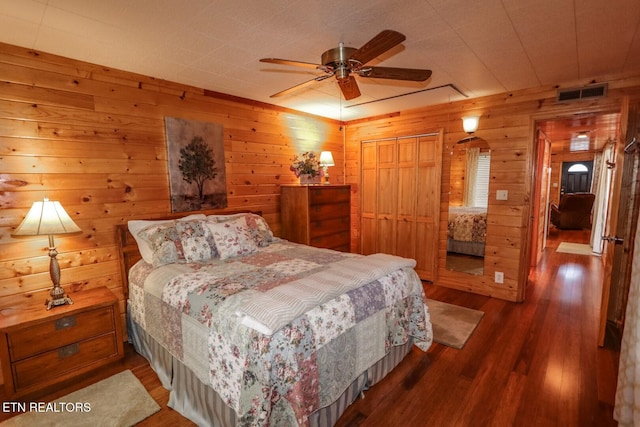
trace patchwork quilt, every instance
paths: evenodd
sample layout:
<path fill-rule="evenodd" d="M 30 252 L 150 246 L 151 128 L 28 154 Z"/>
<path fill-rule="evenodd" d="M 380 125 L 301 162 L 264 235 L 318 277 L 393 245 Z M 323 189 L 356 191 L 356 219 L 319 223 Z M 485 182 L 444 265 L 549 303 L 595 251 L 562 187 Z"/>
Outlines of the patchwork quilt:
<path fill-rule="evenodd" d="M 486 239 L 487 216 L 486 209 L 480 208 L 450 207 L 448 223 L 448 238 L 458 241 L 471 242 L 479 242 L 484 243 Z"/>
<path fill-rule="evenodd" d="M 224 259 L 217 258 L 204 262 L 166 264 L 157 268 L 141 260 L 130 271 L 129 309 L 133 320 L 195 373 L 202 382 L 211 386 L 237 414 L 240 425 L 307 425 L 310 414 L 336 400 L 355 378 L 385 356 L 392 346 L 401 345 L 412 339 L 415 345 L 426 352 L 432 342 L 432 330 L 421 282 L 413 268 L 415 261 L 381 254 L 364 256 L 310 247 L 277 239 L 251 254 Z"/>

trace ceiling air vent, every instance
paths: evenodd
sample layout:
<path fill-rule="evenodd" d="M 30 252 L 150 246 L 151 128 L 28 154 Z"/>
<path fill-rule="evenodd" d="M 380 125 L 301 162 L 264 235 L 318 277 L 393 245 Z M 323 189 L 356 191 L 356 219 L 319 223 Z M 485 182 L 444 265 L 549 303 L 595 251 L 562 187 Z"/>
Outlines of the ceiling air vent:
<path fill-rule="evenodd" d="M 605 97 L 607 92 L 607 84 L 602 84 L 600 85 L 595 85 L 581 88 L 577 88 L 567 89 L 558 90 L 557 95 L 557 102 L 565 102 L 585 99 Z"/>

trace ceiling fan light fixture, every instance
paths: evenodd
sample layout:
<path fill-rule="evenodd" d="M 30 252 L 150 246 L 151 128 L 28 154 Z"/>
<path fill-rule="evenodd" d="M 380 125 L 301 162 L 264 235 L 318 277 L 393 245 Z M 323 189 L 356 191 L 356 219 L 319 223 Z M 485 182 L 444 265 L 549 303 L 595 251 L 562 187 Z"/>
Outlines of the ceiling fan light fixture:
<path fill-rule="evenodd" d="M 468 133 L 468 134 L 472 134 L 478 129 L 479 121 L 480 116 L 464 116 L 466 117 L 462 117 L 464 131 Z"/>

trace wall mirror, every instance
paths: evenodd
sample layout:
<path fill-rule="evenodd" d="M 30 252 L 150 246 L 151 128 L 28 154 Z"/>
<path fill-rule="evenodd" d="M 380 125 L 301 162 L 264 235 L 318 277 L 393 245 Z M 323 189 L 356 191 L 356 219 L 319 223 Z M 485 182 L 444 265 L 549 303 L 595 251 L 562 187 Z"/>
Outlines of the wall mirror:
<path fill-rule="evenodd" d="M 487 211 L 490 171 L 491 155 L 488 142 L 480 138 L 474 137 L 462 141 L 454 145 L 451 156 L 449 213 L 448 224 L 446 269 L 476 275 L 484 275 L 484 259 L 487 223 Z"/>

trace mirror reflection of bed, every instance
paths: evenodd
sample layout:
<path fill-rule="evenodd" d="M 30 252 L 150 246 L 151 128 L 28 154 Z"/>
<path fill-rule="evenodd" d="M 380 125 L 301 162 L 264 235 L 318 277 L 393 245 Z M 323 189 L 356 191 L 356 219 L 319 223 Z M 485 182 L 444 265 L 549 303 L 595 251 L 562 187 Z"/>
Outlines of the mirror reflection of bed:
<path fill-rule="evenodd" d="M 463 143 L 456 144 L 452 153 L 451 168 L 447 250 L 446 269 L 477 275 L 484 275 L 484 257 L 486 237 L 487 211 L 491 154 L 488 143 L 479 137 Z"/>

